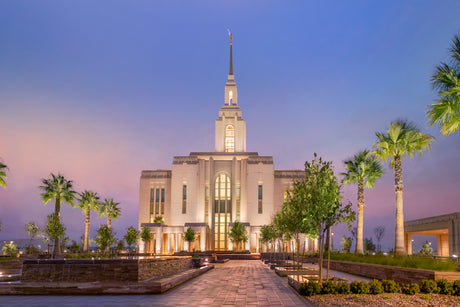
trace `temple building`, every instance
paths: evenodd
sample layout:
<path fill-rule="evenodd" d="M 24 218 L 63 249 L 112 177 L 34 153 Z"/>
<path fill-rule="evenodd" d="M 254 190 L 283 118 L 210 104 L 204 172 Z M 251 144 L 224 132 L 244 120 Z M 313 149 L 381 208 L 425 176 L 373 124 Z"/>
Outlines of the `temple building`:
<path fill-rule="evenodd" d="M 224 102 L 215 121 L 215 151 L 192 152 L 187 156 L 174 156 L 171 169 L 145 170 L 141 172 L 139 198 L 139 227 L 150 227 L 152 234 L 151 243 L 145 245 L 140 241 L 140 252 L 150 252 L 166 254 L 189 249 L 188 242 L 184 242 L 184 231 L 190 226 L 196 234 L 196 241 L 191 243 L 190 250 L 233 250 L 228 234 L 234 221 L 239 221 L 244 224 L 248 234 L 248 240 L 243 248 L 255 252 L 265 251 L 267 247 L 259 241 L 261 227 L 271 222 L 272 218 L 281 208 L 287 191 L 291 189 L 295 180 L 305 176 L 304 170 L 294 170 L 274 169 L 273 156 L 261 156 L 256 152 L 248 152 L 246 146 L 246 123 L 239 105 L 237 87 L 233 70 L 232 45 L 232 37 L 230 33 L 230 61 L 228 78 L 224 90 Z M 307 250 L 314 248 L 315 242 L 304 238 Z M 163 217 L 163 223 L 155 223 L 157 217 Z M 293 246 L 287 242 L 288 248 Z"/>

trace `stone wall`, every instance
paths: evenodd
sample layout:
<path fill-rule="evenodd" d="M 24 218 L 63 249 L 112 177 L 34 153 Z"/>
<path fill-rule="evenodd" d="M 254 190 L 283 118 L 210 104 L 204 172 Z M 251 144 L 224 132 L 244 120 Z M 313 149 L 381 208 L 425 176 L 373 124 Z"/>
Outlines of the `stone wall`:
<path fill-rule="evenodd" d="M 12 261 L 4 261 L 0 262 L 0 271 L 3 275 L 12 274 L 19 274 L 22 268 L 23 262 L 20 260 L 16 260 Z"/>
<path fill-rule="evenodd" d="M 191 268 L 191 258 L 171 258 L 133 259 L 102 259 L 92 260 L 88 259 L 76 260 L 24 260 L 21 281 L 26 282 L 93 282 L 97 281 L 104 282 L 133 282 L 170 275 L 186 269 Z"/>
<path fill-rule="evenodd" d="M 442 279 L 446 279 L 452 282 L 452 281 L 460 279 L 460 272 L 446 272 L 426 270 L 391 266 L 365 263 L 331 260 L 330 263 L 330 269 L 380 280 L 386 279 L 401 283 L 416 283 L 420 284 L 422 280 L 427 279 L 437 280 Z M 309 262 L 318 263 L 318 258 L 307 258 L 304 262 Z M 327 260 L 324 260 L 323 265 L 324 270 L 327 266 Z"/>
<path fill-rule="evenodd" d="M 176 258 L 165 258 L 147 259 L 143 259 L 139 260 L 139 274 L 138 281 L 170 275 L 183 270 L 190 269 L 192 266 L 192 261 L 191 257 L 178 257 Z"/>

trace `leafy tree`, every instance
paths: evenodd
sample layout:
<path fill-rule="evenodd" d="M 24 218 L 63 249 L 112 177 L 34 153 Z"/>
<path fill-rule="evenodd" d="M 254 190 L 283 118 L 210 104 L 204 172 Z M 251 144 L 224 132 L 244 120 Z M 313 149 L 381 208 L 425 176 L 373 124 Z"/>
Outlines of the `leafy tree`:
<path fill-rule="evenodd" d="M 80 248 L 80 247 L 76 241 L 74 240 L 72 240 L 72 244 L 69 246 L 69 250 L 73 253 L 75 253 L 79 252 Z"/>
<path fill-rule="evenodd" d="M 115 233 L 112 229 L 107 226 L 109 225 L 101 225 L 97 231 L 95 241 L 97 245 L 101 251 L 106 250 L 112 245 L 116 243 Z"/>
<path fill-rule="evenodd" d="M 381 252 L 381 247 L 380 242 L 384 235 L 385 229 L 385 227 L 383 226 L 376 226 L 378 227 L 374 228 L 374 232 L 377 242 L 377 251 L 380 252 Z"/>
<path fill-rule="evenodd" d="M 49 258 L 50 252 L 50 241 L 51 241 L 47 233 L 46 232 L 46 228 L 44 229 L 40 229 L 40 235 L 43 242 L 47 244 L 47 252 Z"/>
<path fill-rule="evenodd" d="M 110 229 L 111 227 L 111 218 L 118 219 L 119 216 L 121 216 L 121 209 L 118 207 L 119 203 L 114 202 L 113 198 L 111 199 L 105 199 L 103 203 L 100 203 L 99 208 L 99 213 L 100 211 L 99 217 L 107 216 L 107 225 Z"/>
<path fill-rule="evenodd" d="M 426 149 L 430 149 L 431 143 L 435 138 L 418 130 L 413 124 L 402 120 L 398 120 L 391 123 L 389 128 L 386 133 L 376 132 L 377 140 L 374 146 L 373 152 L 384 162 L 391 158 L 390 165 L 394 170 L 395 183 L 396 205 L 395 238 L 395 253 L 398 255 L 406 255 L 404 244 L 404 226 L 403 203 L 403 187 L 402 164 L 402 158 L 407 157 L 411 158 L 417 153 L 421 153 Z"/>
<path fill-rule="evenodd" d="M 164 221 L 163 216 L 157 216 L 155 217 L 153 222 L 155 223 L 159 223 L 164 224 Z"/>
<path fill-rule="evenodd" d="M 60 242 L 60 240 L 59 239 L 65 235 L 66 227 L 60 222 L 60 218 L 54 213 L 47 216 L 47 222 L 45 230 L 45 232 L 47 236 L 50 240 L 54 240 L 54 244 L 56 244 L 56 242 Z M 53 258 L 55 258 L 58 250 L 60 246 L 53 245 Z"/>
<path fill-rule="evenodd" d="M 333 226 L 339 223 L 347 223 L 350 228 L 350 224 L 355 218 L 355 214 L 351 208 L 351 202 L 343 206 L 341 192 L 338 180 L 333 171 L 332 162 L 324 162 L 321 157 L 318 158 L 315 152 L 313 161 L 305 163 L 305 168 L 306 178 L 298 183 L 301 188 L 293 190 L 294 197 L 298 197 L 305 202 L 305 213 L 302 217 L 304 222 L 308 225 L 307 229 L 314 230 L 318 230 L 319 235 L 320 249 L 319 272 L 322 277 L 322 268 L 325 232 Z M 329 259 L 330 250 L 328 253 L 328 261 Z"/>
<path fill-rule="evenodd" d="M 342 236 L 342 240 L 341 244 L 343 251 L 349 253 L 352 245 L 352 238 L 350 237 Z"/>
<path fill-rule="evenodd" d="M 32 253 L 34 249 L 33 246 L 33 239 L 37 237 L 40 233 L 40 229 L 38 225 L 33 222 L 29 222 L 24 225 L 24 228 L 26 232 L 27 232 L 30 238 L 29 248 L 28 249 L 30 253 Z"/>
<path fill-rule="evenodd" d="M 131 226 L 126 229 L 126 235 L 123 237 L 126 243 L 130 249 L 133 244 L 137 244 L 136 243 L 139 237 L 139 232 L 132 226 Z"/>
<path fill-rule="evenodd" d="M 118 252 L 122 251 L 124 247 L 124 243 L 123 239 L 121 239 L 117 241 L 117 244 L 116 249 Z"/>
<path fill-rule="evenodd" d="M 240 242 L 244 242 L 244 243 L 248 241 L 248 236 L 244 224 L 238 221 L 235 221 L 232 226 L 228 235 L 229 238 L 232 243 L 236 243 L 236 251 L 242 250 L 239 247 Z"/>
<path fill-rule="evenodd" d="M 433 248 L 431 246 L 431 242 L 426 241 L 423 245 L 420 251 L 418 252 L 422 255 L 426 255 L 427 256 L 431 254 L 432 254 L 433 250 Z"/>
<path fill-rule="evenodd" d="M 18 249 L 16 243 L 15 245 L 13 241 L 10 242 L 5 244 L 2 248 L 2 253 L 9 255 L 17 254 L 18 253 Z"/>
<path fill-rule="evenodd" d="M 456 131 L 460 131 L 460 35 L 455 35 L 449 50 L 449 54 L 451 58 L 450 63 L 442 63 L 436 67 L 435 72 L 431 77 L 431 80 L 433 88 L 438 91 L 439 100 L 437 103 L 429 105 L 427 108 L 426 116 L 428 117 L 430 125 L 439 125 L 441 133 L 444 135 L 452 134 Z"/>
<path fill-rule="evenodd" d="M 352 237 L 356 242 L 357 236 L 357 227 L 353 227 L 350 229 L 350 233 L 352 236 Z"/>
<path fill-rule="evenodd" d="M 152 238 L 151 229 L 147 227 L 142 227 L 141 230 L 140 236 L 142 240 L 143 241 L 144 241 L 145 248 L 145 252 L 149 252 L 150 248 L 150 243 Z"/>
<path fill-rule="evenodd" d="M 363 221 L 365 201 L 364 200 L 364 188 L 371 188 L 375 186 L 376 180 L 382 176 L 384 172 L 382 166 L 379 162 L 374 154 L 369 154 L 369 151 L 363 150 L 354 155 L 352 159 L 344 161 L 346 172 L 342 173 L 344 185 L 345 184 L 357 183 L 358 187 L 358 212 L 357 225 L 356 252 L 362 254 L 363 252 Z"/>
<path fill-rule="evenodd" d="M 61 201 L 66 202 L 72 205 L 75 198 L 75 191 L 73 191 L 73 185 L 72 181 L 64 178 L 61 174 L 55 175 L 51 173 L 51 178 L 47 179 L 42 179 L 42 183 L 43 185 L 38 188 L 44 191 L 40 196 L 45 204 L 54 199 L 55 201 L 55 210 L 54 215 L 58 218 L 60 223 L 60 217 Z M 57 255 L 60 245 L 60 237 L 56 237 L 53 247 L 53 256 Z"/>
<path fill-rule="evenodd" d="M 268 225 L 264 225 L 261 227 L 260 234 L 260 240 L 261 240 L 263 244 L 267 245 L 269 242 L 273 242 L 273 241 L 275 237 L 274 229 L 272 224 Z M 272 245 L 272 252 L 273 250 L 273 243 Z"/>
<path fill-rule="evenodd" d="M 0 185 L 4 187 L 2 188 L 6 189 L 7 185 L 6 184 L 6 179 L 8 178 L 6 174 L 6 170 L 8 170 L 7 165 L 6 165 L 1 162 L 0 163 Z"/>
<path fill-rule="evenodd" d="M 376 247 L 371 238 L 365 238 L 364 241 L 364 250 L 366 253 L 375 252 Z"/>
<path fill-rule="evenodd" d="M 186 231 L 184 233 L 184 241 L 188 242 L 189 244 L 188 252 L 189 251 L 190 253 L 191 247 L 191 243 L 195 241 L 196 239 L 195 233 L 191 227 L 188 227 Z"/>
<path fill-rule="evenodd" d="M 84 237 L 83 252 L 88 252 L 90 244 L 89 232 L 90 228 L 90 220 L 91 210 L 97 210 L 100 203 L 99 201 L 99 197 L 97 193 L 90 191 L 86 190 L 82 193 L 78 195 L 81 197 L 77 200 L 80 202 L 76 206 L 80 208 L 85 216 L 85 230 Z"/>

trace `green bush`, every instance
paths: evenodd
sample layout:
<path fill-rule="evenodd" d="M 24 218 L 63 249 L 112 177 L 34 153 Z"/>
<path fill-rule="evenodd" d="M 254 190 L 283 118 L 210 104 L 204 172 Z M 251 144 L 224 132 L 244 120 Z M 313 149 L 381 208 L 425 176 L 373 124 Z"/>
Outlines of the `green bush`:
<path fill-rule="evenodd" d="M 420 292 L 420 288 L 419 288 L 418 284 L 403 284 L 402 283 L 401 288 L 402 293 L 409 295 L 414 295 Z"/>
<path fill-rule="evenodd" d="M 370 263 L 403 267 L 431 270 L 442 271 L 457 271 L 457 266 L 456 262 L 449 259 L 436 259 L 428 257 L 412 256 L 392 256 L 390 255 L 386 256 L 381 254 L 373 255 L 365 255 L 350 253 L 331 253 L 331 260 L 348 261 L 366 263 Z"/>
<path fill-rule="evenodd" d="M 460 280 L 455 280 L 453 283 L 453 290 L 452 294 L 458 296 L 460 296 Z"/>
<path fill-rule="evenodd" d="M 436 282 L 437 283 L 438 293 L 443 294 L 449 295 L 452 294 L 453 290 L 453 285 L 446 280 L 445 279 L 441 279 Z"/>
<path fill-rule="evenodd" d="M 421 282 L 420 289 L 422 293 L 428 293 L 426 294 L 433 293 L 437 293 L 438 291 L 436 281 L 432 280 L 422 280 Z"/>
<path fill-rule="evenodd" d="M 369 293 L 372 294 L 380 294 L 384 292 L 384 290 L 381 282 L 375 279 L 374 280 L 368 283 L 369 289 Z"/>
<path fill-rule="evenodd" d="M 399 291 L 399 286 L 395 281 L 391 280 L 382 280 L 382 285 L 385 293 L 398 293 Z"/>
<path fill-rule="evenodd" d="M 367 283 L 363 281 L 353 281 L 350 285 L 350 289 L 353 294 L 366 294 L 369 292 L 369 288 Z"/>
<path fill-rule="evenodd" d="M 337 294 L 337 291 L 336 282 L 329 280 L 325 282 L 323 282 L 321 289 L 321 294 Z"/>
<path fill-rule="evenodd" d="M 318 283 L 313 281 L 309 281 L 301 284 L 299 291 L 300 294 L 306 296 L 313 296 L 319 294 L 321 291 L 321 285 Z"/>
<path fill-rule="evenodd" d="M 348 282 L 342 281 L 338 283 L 337 283 L 336 287 L 338 295 L 339 294 L 351 294 L 350 285 Z"/>

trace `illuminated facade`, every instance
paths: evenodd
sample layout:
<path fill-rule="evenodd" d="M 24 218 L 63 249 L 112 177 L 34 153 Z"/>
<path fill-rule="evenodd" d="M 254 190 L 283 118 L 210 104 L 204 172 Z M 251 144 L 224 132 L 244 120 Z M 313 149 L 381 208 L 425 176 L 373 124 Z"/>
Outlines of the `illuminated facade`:
<path fill-rule="evenodd" d="M 177 156 L 173 158 L 172 168 L 167 170 L 146 170 L 141 173 L 139 202 L 139 226 L 150 227 L 153 235 L 149 250 L 146 250 L 140 241 L 140 252 L 172 253 L 188 249 L 188 244 L 183 239 L 183 232 L 191 226 L 197 235 L 197 240 L 190 245 L 190 250 L 230 250 L 234 247 L 227 236 L 232 223 L 238 220 L 244 224 L 250 238 L 243 248 L 252 252 L 260 252 L 266 249 L 259 241 L 260 227 L 270 223 L 275 213 L 279 211 L 284 200 L 285 192 L 292 188 L 294 180 L 304 177 L 304 170 L 275 170 L 272 156 L 259 156 L 257 152 L 246 152 L 246 124 L 238 103 L 237 88 L 233 72 L 232 53 L 232 38 L 230 44 L 230 67 L 227 82 L 225 86 L 225 100 L 219 111 L 218 117 L 215 121 L 215 152 L 192 152 L 187 156 Z M 155 223 L 155 217 L 163 216 L 164 224 Z M 307 249 L 314 248 L 314 242 L 306 239 Z"/>

